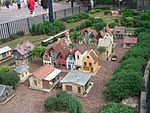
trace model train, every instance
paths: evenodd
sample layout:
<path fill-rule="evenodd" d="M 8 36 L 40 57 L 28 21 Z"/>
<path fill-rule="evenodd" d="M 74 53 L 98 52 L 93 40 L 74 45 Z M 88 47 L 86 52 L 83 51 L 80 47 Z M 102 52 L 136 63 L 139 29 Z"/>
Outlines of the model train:
<path fill-rule="evenodd" d="M 53 36 L 50 36 L 46 39 L 41 42 L 42 46 L 47 46 L 49 44 L 53 43 L 59 39 L 57 38 L 62 38 L 67 37 L 65 36 L 69 34 L 69 30 L 65 30 L 65 31 L 59 33 Z"/>

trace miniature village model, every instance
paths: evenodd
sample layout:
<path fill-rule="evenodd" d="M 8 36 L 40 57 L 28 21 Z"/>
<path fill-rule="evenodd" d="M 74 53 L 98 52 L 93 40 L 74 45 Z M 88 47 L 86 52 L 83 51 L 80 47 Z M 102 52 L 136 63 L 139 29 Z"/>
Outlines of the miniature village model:
<path fill-rule="evenodd" d="M 115 4 L 109 5 L 99 5 L 97 7 L 90 10 L 90 3 L 96 1 L 90 0 L 87 7 L 83 1 L 83 6 L 78 5 L 72 8 L 64 9 L 62 15 L 60 11 L 54 13 L 55 18 L 53 22 L 48 21 L 49 17 L 38 15 L 31 18 L 26 18 L 19 22 L 19 26 L 23 21 L 28 24 L 28 29 L 21 29 L 26 26 L 21 26 L 20 31 L 17 29 L 13 30 L 10 26 L 18 26 L 17 21 L 10 22 L 0 26 L 2 28 L 7 27 L 1 32 L 0 30 L 0 35 L 5 32 L 9 32 L 9 38 L 0 37 L 0 63 L 0 113 L 62 113 L 115 113 L 113 112 L 122 113 L 135 113 L 140 112 L 141 109 L 146 109 L 148 105 L 146 101 L 150 100 L 146 94 L 148 94 L 150 89 L 147 84 L 148 80 L 148 74 L 150 75 L 149 62 L 146 64 L 150 56 L 150 32 L 150 24 L 149 20 L 150 16 L 150 12 L 144 9 L 140 10 L 126 8 L 127 4 L 128 0 L 120 0 L 110 1 Z M 108 0 L 103 0 L 103 4 L 107 4 Z M 84 10 L 88 10 L 88 12 L 80 13 Z M 63 18 L 60 21 L 59 18 Z M 62 17 L 64 14 L 65 18 Z"/>

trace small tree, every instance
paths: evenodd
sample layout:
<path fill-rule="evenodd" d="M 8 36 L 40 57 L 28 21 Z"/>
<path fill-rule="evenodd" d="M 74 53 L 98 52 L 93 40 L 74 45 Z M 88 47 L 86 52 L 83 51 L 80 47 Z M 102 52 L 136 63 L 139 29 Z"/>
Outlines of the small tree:
<path fill-rule="evenodd" d="M 13 86 L 13 89 L 15 89 L 16 85 L 19 83 L 20 79 L 18 75 L 13 71 L 10 71 L 6 73 L 0 73 L 0 84 L 8 85 Z"/>
<path fill-rule="evenodd" d="M 46 48 L 40 45 L 40 46 L 33 47 L 35 48 L 32 50 L 32 56 L 34 57 L 38 57 L 42 58 L 43 55 L 46 49 Z"/>
<path fill-rule="evenodd" d="M 106 48 L 104 47 L 98 47 L 97 50 L 99 54 L 100 52 L 100 54 L 106 51 Z"/>
<path fill-rule="evenodd" d="M 74 32 L 70 32 L 70 38 L 73 42 L 77 43 L 78 38 L 79 40 L 80 32 L 76 31 L 72 31 Z"/>
<path fill-rule="evenodd" d="M 46 111 L 58 111 L 65 112 L 67 111 L 69 113 L 83 113 L 83 109 L 81 104 L 77 99 L 76 97 L 70 94 L 68 94 L 64 92 L 60 92 L 55 96 L 57 97 L 48 97 L 45 102 L 44 106 Z"/>

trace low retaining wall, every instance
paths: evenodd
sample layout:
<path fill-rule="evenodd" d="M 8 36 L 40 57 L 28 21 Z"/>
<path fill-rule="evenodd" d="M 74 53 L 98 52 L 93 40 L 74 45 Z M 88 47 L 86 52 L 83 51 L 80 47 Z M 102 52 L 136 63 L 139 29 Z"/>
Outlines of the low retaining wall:
<path fill-rule="evenodd" d="M 150 64 L 150 60 L 149 60 L 146 67 L 144 74 L 145 86 L 145 90 L 141 92 L 140 99 L 140 113 L 147 113 L 147 102 L 146 100 L 147 96 L 146 98 L 148 91 L 148 82 L 149 78 Z M 150 89 L 149 88 L 149 90 L 150 90 Z"/>

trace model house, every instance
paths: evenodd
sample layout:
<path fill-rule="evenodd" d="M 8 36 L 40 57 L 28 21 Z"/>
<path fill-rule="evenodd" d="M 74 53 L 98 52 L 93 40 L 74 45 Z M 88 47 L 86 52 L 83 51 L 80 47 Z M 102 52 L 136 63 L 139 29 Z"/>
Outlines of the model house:
<path fill-rule="evenodd" d="M 16 66 L 12 67 L 15 72 L 17 73 L 20 78 L 20 81 L 23 82 L 28 79 L 29 75 L 29 66 L 27 64 L 23 64 L 19 66 Z"/>
<path fill-rule="evenodd" d="M 5 61 L 10 59 L 11 57 L 12 59 L 12 49 L 8 46 L 4 46 L 6 47 L 0 48 L 0 63 L 1 63 Z"/>
<path fill-rule="evenodd" d="M 47 52 L 46 50 L 43 56 L 43 65 L 49 64 L 50 66 L 51 64 L 51 58 L 49 54 Z"/>
<path fill-rule="evenodd" d="M 99 32 L 96 38 L 96 44 L 98 45 L 100 37 L 101 38 L 108 39 L 112 41 L 113 44 L 113 37 L 111 29 L 110 30 L 109 26 L 105 26 L 107 27 L 104 27 L 104 29 L 99 31 Z"/>
<path fill-rule="evenodd" d="M 74 54 L 76 50 L 76 48 L 72 48 L 74 49 L 70 49 L 70 52 L 66 60 L 67 65 L 66 63 L 66 65 L 67 69 L 72 70 L 76 69 L 75 68 L 75 54 Z"/>
<path fill-rule="evenodd" d="M 48 64 L 47 64 L 43 66 L 38 69 L 32 73 L 32 74 L 29 78 L 30 87 L 31 89 L 35 89 L 49 92 L 50 91 L 51 91 L 54 86 L 58 84 L 57 83 L 60 81 L 60 77 L 59 77 L 61 70 L 59 70 Z"/>
<path fill-rule="evenodd" d="M 82 65 L 83 57 L 86 55 L 87 51 L 87 47 L 86 46 L 82 44 L 80 44 L 76 45 L 76 46 L 75 50 L 76 48 L 74 55 L 75 53 L 75 65 L 76 69 L 82 69 Z"/>
<path fill-rule="evenodd" d="M 17 66 L 20 65 L 25 64 L 29 64 L 29 62 L 31 59 L 32 53 L 32 49 L 33 51 L 34 46 L 31 42 L 27 41 L 29 42 L 25 42 L 20 45 L 19 45 L 15 48 L 13 52 L 15 63 Z"/>
<path fill-rule="evenodd" d="M 13 97 L 14 97 L 13 91 L 13 87 L 12 86 L 4 85 L 0 84 L 0 104 L 3 105 L 4 104 Z"/>
<path fill-rule="evenodd" d="M 133 37 L 126 36 L 124 39 L 124 42 L 123 47 L 126 48 L 130 48 L 136 44 L 137 42 L 137 38 Z"/>
<path fill-rule="evenodd" d="M 90 85 L 90 81 L 91 75 L 86 73 L 80 72 L 76 72 L 72 71 L 68 73 L 60 82 L 62 85 L 62 90 L 64 91 L 68 91 L 66 92 L 77 94 L 82 95 L 86 94 L 88 89 Z"/>
<path fill-rule="evenodd" d="M 70 52 L 69 48 L 66 47 L 66 48 L 61 49 L 61 50 L 58 54 L 56 58 L 56 64 L 57 66 L 62 68 L 66 68 L 66 62 L 67 64 L 66 60 Z"/>
<path fill-rule="evenodd" d="M 85 45 L 86 44 L 90 44 L 93 38 L 96 39 L 96 38 L 98 34 L 96 30 L 89 28 L 84 28 L 86 29 L 82 30 L 82 35 L 84 38 Z"/>
<path fill-rule="evenodd" d="M 98 69 L 98 57 L 92 48 L 91 50 L 89 50 L 83 58 L 83 62 L 82 67 L 83 65 L 83 71 L 94 72 Z"/>
<path fill-rule="evenodd" d="M 115 26 L 113 33 L 114 37 L 117 38 L 124 38 L 126 31 L 126 27 L 122 26 Z"/>
<path fill-rule="evenodd" d="M 99 39 L 98 48 L 100 47 L 105 48 L 105 51 L 101 53 L 99 53 L 99 59 L 102 60 L 110 60 L 111 58 L 113 46 L 113 44 L 111 40 L 112 39 L 106 39 L 108 38 L 104 39 L 106 38 L 101 38 Z"/>
<path fill-rule="evenodd" d="M 120 13 L 116 10 L 111 10 L 111 15 L 114 16 L 118 16 L 119 14 Z"/>
<path fill-rule="evenodd" d="M 65 40 L 63 39 L 59 39 L 58 41 L 51 45 L 51 46 L 47 51 L 47 55 L 51 58 L 50 63 L 51 65 L 56 66 L 56 59 L 58 55 L 61 51 L 63 48 L 67 47 L 67 44 Z M 44 58 L 44 60 L 45 60 L 45 59 Z"/>

